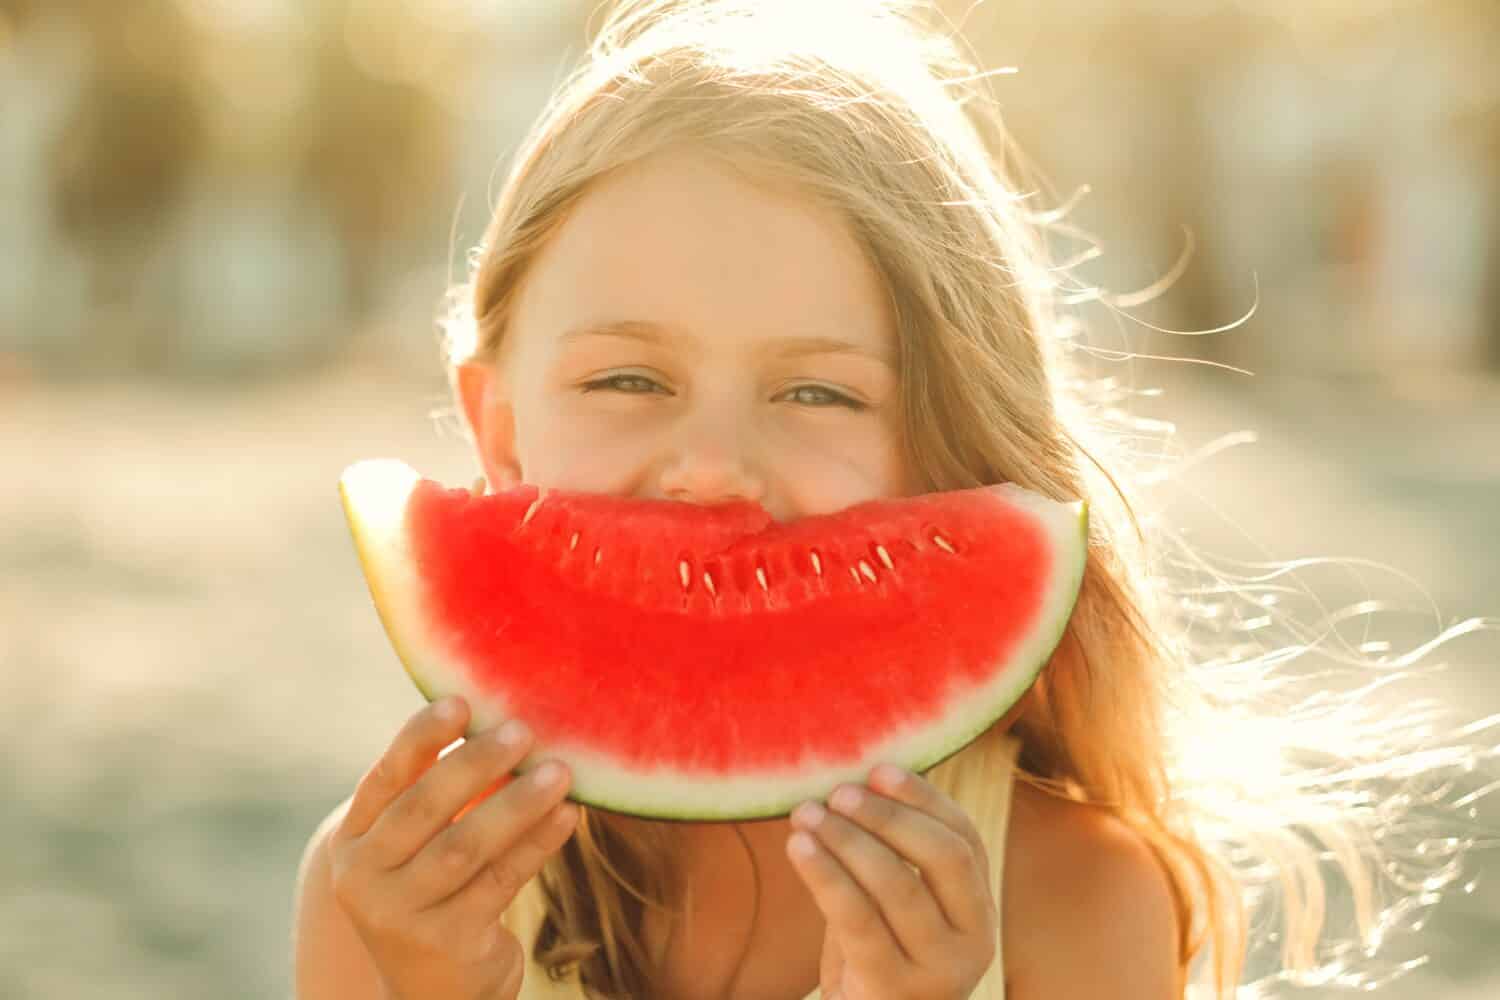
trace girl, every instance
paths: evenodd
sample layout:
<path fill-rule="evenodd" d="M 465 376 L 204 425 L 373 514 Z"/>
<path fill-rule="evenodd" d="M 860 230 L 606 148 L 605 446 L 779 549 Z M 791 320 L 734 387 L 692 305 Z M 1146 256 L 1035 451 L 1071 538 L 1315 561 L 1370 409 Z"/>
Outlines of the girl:
<path fill-rule="evenodd" d="M 1316 851 L 1283 827 L 1312 824 L 1351 875 L 1365 941 L 1383 934 L 1368 903 L 1367 828 L 1401 815 L 1348 797 L 1354 774 L 1308 782 L 1266 766 L 1291 745 L 1287 733 L 1255 728 L 1231 682 L 1277 661 L 1229 657 L 1237 672 L 1187 671 L 1186 628 L 1175 632 L 1125 489 L 1095 456 L 1110 451 L 1065 351 L 1075 332 L 1058 314 L 1061 280 L 1003 170 L 1003 136 L 978 74 L 922 12 L 863 3 L 638 2 L 618 6 L 517 157 L 449 331 L 450 380 L 490 489 L 521 483 L 713 504 L 749 498 L 785 521 L 866 500 L 1010 480 L 1053 497 L 1089 499 L 1092 537 L 1083 589 L 1061 645 L 1023 702 L 972 745 L 923 776 L 883 768 L 782 820 L 735 824 L 661 824 L 566 803 L 569 774 L 558 761 L 473 804 L 531 750 L 523 719 L 439 755 L 464 732 L 469 707 L 453 698 L 420 709 L 309 844 L 299 886 L 296 953 L 299 997 L 458 1000 L 571 997 L 924 1000 L 1183 997 L 1194 959 L 1212 959 L 1214 996 L 1226 999 L 1244 971 L 1249 897 L 1267 869 L 1234 870 L 1230 841 L 1246 845 L 1287 887 L 1288 964 L 1311 975 L 1323 901 Z M 1369 760 L 1397 771 L 1403 729 L 1386 724 Z M 1318 750 L 1319 718 L 1303 712 L 1297 738 Z"/>

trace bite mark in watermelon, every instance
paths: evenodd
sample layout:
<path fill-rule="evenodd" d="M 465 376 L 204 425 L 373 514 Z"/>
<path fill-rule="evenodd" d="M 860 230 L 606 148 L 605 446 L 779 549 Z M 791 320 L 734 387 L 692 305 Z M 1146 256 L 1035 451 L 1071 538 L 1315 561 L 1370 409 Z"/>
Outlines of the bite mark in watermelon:
<path fill-rule="evenodd" d="M 402 462 L 386 459 L 355 463 L 340 479 L 342 499 L 372 596 L 395 650 L 427 699 L 459 693 L 471 704 L 471 734 L 519 716 L 537 737 L 522 773 L 547 756 L 567 761 L 573 773 L 570 799 L 643 817 L 722 821 L 783 816 L 804 799 L 824 798 L 840 781 L 862 782 L 879 761 L 922 772 L 973 742 L 1020 699 L 1055 650 L 1078 597 L 1087 549 L 1087 503 L 1053 501 L 1012 484 L 865 502 L 835 513 L 778 523 L 753 502 L 715 506 L 518 487 L 482 497 L 424 479 Z"/>

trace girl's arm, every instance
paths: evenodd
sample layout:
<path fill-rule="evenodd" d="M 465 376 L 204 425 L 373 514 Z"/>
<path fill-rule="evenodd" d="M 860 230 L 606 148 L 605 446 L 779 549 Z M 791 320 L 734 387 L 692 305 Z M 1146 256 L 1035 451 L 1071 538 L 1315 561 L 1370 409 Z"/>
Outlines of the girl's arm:
<path fill-rule="evenodd" d="M 327 837 L 342 818 L 349 805 L 347 798 L 326 817 L 311 838 L 303 856 L 299 870 L 294 917 L 294 971 L 295 997 L 299 1000 L 379 1000 L 385 994 L 375 967 L 366 948 L 333 896 L 327 847 Z"/>

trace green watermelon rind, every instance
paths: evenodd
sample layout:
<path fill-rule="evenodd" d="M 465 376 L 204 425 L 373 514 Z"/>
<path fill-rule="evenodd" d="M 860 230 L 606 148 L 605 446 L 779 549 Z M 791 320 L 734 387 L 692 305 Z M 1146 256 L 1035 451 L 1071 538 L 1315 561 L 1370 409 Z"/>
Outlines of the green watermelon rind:
<path fill-rule="evenodd" d="M 841 782 L 863 783 L 876 763 L 889 762 L 918 773 L 928 771 L 974 742 L 1009 711 L 1035 681 L 1061 642 L 1081 588 L 1088 551 L 1088 502 L 1059 502 L 1007 482 L 989 488 L 1004 493 L 1011 504 L 1030 509 L 1046 527 L 1059 563 L 1035 625 L 1007 664 L 994 671 L 991 691 L 955 693 L 966 705 L 936 713 L 947 725 L 930 724 L 871 748 L 858 763 L 825 767 L 803 766 L 801 776 L 771 774 L 739 777 L 679 775 L 649 776 L 623 769 L 587 749 L 555 741 L 532 753 L 514 769 L 522 775 L 548 757 L 568 762 L 573 778 L 568 797 L 591 807 L 653 819 L 688 821 L 736 821 L 784 817 L 801 801 L 824 798 Z M 471 707 L 470 736 L 499 724 L 510 715 L 492 693 L 473 690 L 461 665 L 444 661 L 442 638 L 431 635 L 416 600 L 420 588 L 403 545 L 405 501 L 421 477 L 402 462 L 388 459 L 355 463 L 339 482 L 343 504 L 377 612 L 405 671 L 428 702 L 454 693 L 465 697 Z"/>

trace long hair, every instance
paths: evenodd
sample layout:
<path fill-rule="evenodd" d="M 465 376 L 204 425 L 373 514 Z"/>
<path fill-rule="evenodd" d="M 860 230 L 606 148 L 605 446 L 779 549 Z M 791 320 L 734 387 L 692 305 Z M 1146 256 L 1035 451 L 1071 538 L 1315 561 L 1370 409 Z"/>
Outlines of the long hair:
<path fill-rule="evenodd" d="M 1289 976 L 1313 983 L 1349 973 L 1353 945 L 1316 952 L 1325 917 L 1324 856 L 1334 858 L 1349 880 L 1363 949 L 1415 914 L 1408 902 L 1384 908 L 1375 897 L 1381 872 L 1403 887 L 1398 844 L 1406 814 L 1433 796 L 1383 794 L 1392 781 L 1473 769 L 1479 747 L 1423 743 L 1438 709 L 1425 702 L 1409 717 L 1357 719 L 1363 689 L 1338 689 L 1330 678 L 1303 702 L 1287 698 L 1297 679 L 1279 671 L 1318 643 L 1259 650 L 1228 622 L 1275 616 L 1276 574 L 1233 580 L 1145 511 L 1161 475 L 1139 469 L 1132 446 L 1151 426 L 1122 417 L 1113 378 L 1086 378 L 1087 337 L 1068 309 L 1070 268 L 1052 265 L 1046 238 L 1058 215 L 1032 209 L 1021 191 L 990 83 L 927 6 L 911 3 L 749 0 L 626 0 L 610 9 L 581 64 L 564 80 L 517 152 L 466 281 L 452 288 L 444 328 L 448 369 L 470 359 L 504 364 L 507 323 L 531 261 L 598 178 L 657 152 L 686 146 L 758 182 L 780 185 L 839 212 L 882 277 L 897 320 L 905 452 L 928 490 L 952 490 L 1007 480 L 1058 500 L 1088 499 L 1091 534 L 1082 589 L 1062 640 L 1029 692 L 1012 731 L 1022 742 L 1015 778 L 1051 795 L 1105 807 L 1145 837 L 1169 877 L 1179 918 L 1178 963 L 1212 966 L 1212 996 L 1226 1000 L 1244 976 L 1256 911 L 1279 885 L 1284 934 L 1273 933 Z M 556 975 L 573 966 L 585 988 L 609 997 L 652 997 L 655 964 L 639 932 L 644 911 L 678 899 L 672 826 L 585 808 L 577 834 L 541 873 L 547 912 L 532 945 L 534 958 Z M 956 789 L 987 781 L 983 739 L 944 763 Z M 1473 838 L 1453 838 L 1443 870 L 1421 860 L 1424 899 L 1460 875 L 1456 862 Z M 1355 657 L 1344 661 L 1390 674 L 1410 661 Z"/>

